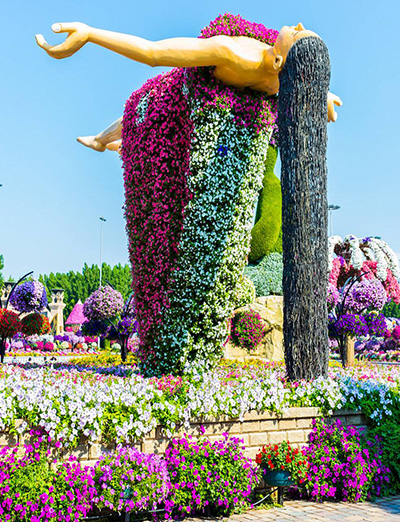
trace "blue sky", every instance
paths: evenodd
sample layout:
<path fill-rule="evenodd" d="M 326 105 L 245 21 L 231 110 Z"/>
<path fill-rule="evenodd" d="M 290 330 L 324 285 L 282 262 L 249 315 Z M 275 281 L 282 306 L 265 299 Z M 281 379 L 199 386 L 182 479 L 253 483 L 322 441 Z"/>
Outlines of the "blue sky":
<path fill-rule="evenodd" d="M 29 270 L 36 270 L 34 274 L 81 269 L 84 262 L 97 264 L 99 257 L 100 214 L 105 216 L 103 260 L 111 264 L 127 262 L 125 227 L 122 211 L 123 199 L 122 172 L 118 155 L 110 152 L 96 153 L 78 144 L 76 136 L 95 134 L 122 114 L 124 102 L 135 89 L 158 71 L 89 44 L 76 55 L 66 60 L 53 60 L 35 44 L 34 33 L 42 33 L 51 44 L 61 41 L 62 37 L 51 32 L 51 24 L 60 21 L 81 21 L 93 26 L 133 34 L 153 40 L 177 36 L 197 36 L 201 28 L 220 13 L 228 11 L 277 29 L 300 22 L 320 35 L 328 45 L 332 64 L 331 91 L 341 96 L 344 103 L 337 122 L 329 125 L 328 163 L 329 201 L 342 207 L 334 215 L 334 234 L 381 235 L 396 252 L 400 252 L 398 217 L 400 182 L 398 161 L 400 108 L 398 101 L 400 78 L 398 62 L 400 9 L 396 0 L 369 1 L 351 0 L 330 2 L 309 0 L 280 2 L 203 0 L 194 3 L 186 0 L 116 1 L 69 0 L 47 1 L 16 0 L 2 6 L 0 108 L 0 199 L 1 205 L 0 252 L 5 256 L 5 275 L 17 276 Z"/>

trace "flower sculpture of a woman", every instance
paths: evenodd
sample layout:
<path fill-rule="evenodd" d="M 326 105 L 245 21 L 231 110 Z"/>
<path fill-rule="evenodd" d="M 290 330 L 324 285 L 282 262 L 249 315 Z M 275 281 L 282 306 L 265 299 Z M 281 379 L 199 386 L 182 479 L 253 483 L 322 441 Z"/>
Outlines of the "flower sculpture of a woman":
<path fill-rule="evenodd" d="M 175 69 L 150 80 L 127 100 L 123 118 L 98 135 L 78 139 L 95 150 L 118 149 L 122 138 L 121 154 L 123 161 L 126 204 L 125 211 L 140 340 L 140 357 L 143 372 L 148 375 L 182 372 L 185 366 L 208 367 L 220 358 L 228 333 L 228 321 L 232 311 L 235 285 L 244 268 L 249 250 L 253 209 L 261 186 L 269 144 L 275 144 L 277 94 L 279 90 L 279 76 L 291 46 L 303 37 L 319 37 L 299 24 L 295 27 L 284 26 L 279 32 L 245 21 L 240 16 L 222 15 L 203 30 L 200 38 L 174 38 L 153 43 L 138 37 L 96 29 L 81 23 L 58 23 L 53 26 L 53 32 L 69 34 L 61 45 L 50 46 L 40 34 L 36 42 L 53 58 L 69 57 L 90 41 L 136 61 L 152 66 L 171 66 Z M 335 105 L 341 105 L 340 98 L 328 94 L 328 121 L 336 121 Z"/>

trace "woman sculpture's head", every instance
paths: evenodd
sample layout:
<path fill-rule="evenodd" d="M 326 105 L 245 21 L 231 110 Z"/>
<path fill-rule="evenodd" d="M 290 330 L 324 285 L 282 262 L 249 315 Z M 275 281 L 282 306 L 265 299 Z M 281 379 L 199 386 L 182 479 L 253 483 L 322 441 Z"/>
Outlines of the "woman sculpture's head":
<path fill-rule="evenodd" d="M 274 61 L 273 66 L 275 70 L 280 71 L 285 63 L 288 52 L 294 43 L 299 39 L 310 36 L 319 37 L 315 32 L 305 29 L 303 25 L 300 23 L 295 26 L 285 26 L 281 28 L 273 48 Z"/>

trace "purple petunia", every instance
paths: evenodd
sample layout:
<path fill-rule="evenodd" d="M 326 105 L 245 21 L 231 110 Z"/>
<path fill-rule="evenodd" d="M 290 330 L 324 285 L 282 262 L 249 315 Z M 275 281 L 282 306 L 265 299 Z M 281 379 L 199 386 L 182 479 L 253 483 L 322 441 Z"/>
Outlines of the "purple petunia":
<path fill-rule="evenodd" d="M 13 292 L 10 299 L 10 304 L 17 310 L 22 313 L 40 312 L 47 307 L 48 303 L 46 290 L 43 284 L 38 281 L 33 280 L 31 281 L 27 281 L 17 286 Z"/>

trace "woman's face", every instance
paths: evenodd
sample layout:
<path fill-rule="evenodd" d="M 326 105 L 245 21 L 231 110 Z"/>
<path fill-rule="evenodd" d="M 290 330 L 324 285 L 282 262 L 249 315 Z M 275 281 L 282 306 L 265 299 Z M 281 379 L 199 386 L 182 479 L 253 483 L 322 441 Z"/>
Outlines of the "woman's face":
<path fill-rule="evenodd" d="M 283 60 L 283 64 L 286 60 L 287 54 L 294 43 L 298 40 L 305 37 L 310 36 L 319 37 L 315 32 L 305 29 L 303 25 L 300 23 L 295 26 L 283 26 L 279 33 L 273 49 L 276 56 L 282 56 Z"/>

